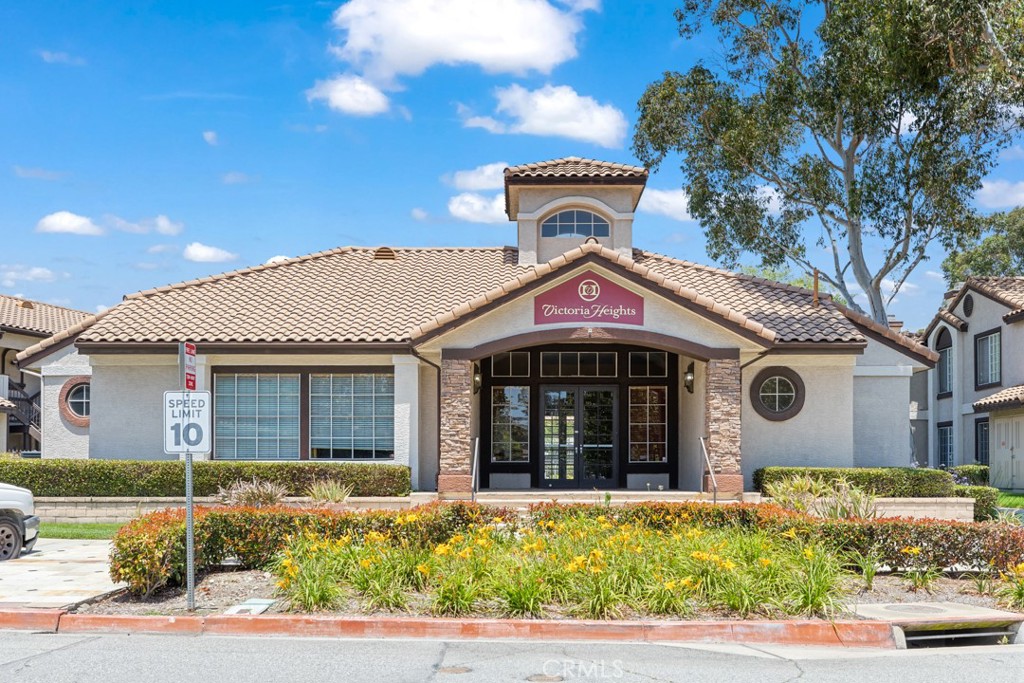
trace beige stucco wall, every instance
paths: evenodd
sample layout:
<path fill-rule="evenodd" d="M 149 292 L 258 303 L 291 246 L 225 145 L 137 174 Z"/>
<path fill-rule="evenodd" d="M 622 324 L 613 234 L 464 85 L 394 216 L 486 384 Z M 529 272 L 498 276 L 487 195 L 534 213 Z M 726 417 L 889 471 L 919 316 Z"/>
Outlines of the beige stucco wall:
<path fill-rule="evenodd" d="M 89 447 L 89 458 L 158 460 L 175 459 L 163 453 L 163 391 L 179 389 L 177 357 L 173 355 L 92 355 L 90 359 L 92 370 L 91 398 L 92 402 Z"/>
<path fill-rule="evenodd" d="M 89 444 L 90 428 L 70 424 L 61 414 L 59 407 L 59 396 L 64 385 L 71 377 L 92 375 L 88 356 L 80 355 L 72 344 L 42 359 L 38 365 L 39 370 L 43 376 L 40 407 L 41 417 L 41 452 L 43 458 L 89 458 Z"/>
<path fill-rule="evenodd" d="M 420 401 L 419 446 L 418 490 L 429 491 L 436 490 L 437 478 L 439 466 L 438 437 L 438 372 L 436 368 L 425 363 L 420 365 Z M 430 360 L 438 362 L 439 358 Z"/>
<path fill-rule="evenodd" d="M 704 465 L 703 455 L 699 438 L 705 435 L 705 408 L 704 404 L 706 369 L 706 364 L 684 356 L 679 357 L 679 476 L 678 485 L 680 490 L 691 491 L 700 491 Z M 694 390 L 692 394 L 685 389 L 683 379 L 687 366 L 694 362 Z"/>
<path fill-rule="evenodd" d="M 7 414 L 0 412 L 0 453 L 7 452 L 8 446 L 8 433 Z"/>
<path fill-rule="evenodd" d="M 787 466 L 818 466 L 849 467 L 854 465 L 853 400 L 853 376 L 854 356 L 840 355 L 770 355 L 743 368 L 742 419 L 742 467 L 746 486 L 751 488 L 754 469 L 770 465 Z M 805 386 L 805 400 L 802 410 L 792 418 L 779 422 L 767 420 L 755 412 L 750 402 L 750 387 L 759 370 L 769 366 L 785 366 L 797 371 Z"/>

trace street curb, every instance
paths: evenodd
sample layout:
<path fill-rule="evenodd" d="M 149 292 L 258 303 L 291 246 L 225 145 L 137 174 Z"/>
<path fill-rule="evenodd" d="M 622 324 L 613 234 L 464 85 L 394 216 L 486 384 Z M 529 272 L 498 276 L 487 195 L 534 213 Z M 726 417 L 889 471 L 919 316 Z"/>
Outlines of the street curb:
<path fill-rule="evenodd" d="M 346 617 L 311 615 L 249 615 L 165 616 L 70 614 L 60 610 L 0 610 L 0 628 L 71 633 L 93 632 L 247 636 L 446 639 L 461 640 L 523 640 L 736 643 L 827 646 L 895 649 L 897 645 L 891 622 L 851 620 L 834 622 L 805 620 L 781 621 L 626 621 L 426 618 L 408 617 Z"/>

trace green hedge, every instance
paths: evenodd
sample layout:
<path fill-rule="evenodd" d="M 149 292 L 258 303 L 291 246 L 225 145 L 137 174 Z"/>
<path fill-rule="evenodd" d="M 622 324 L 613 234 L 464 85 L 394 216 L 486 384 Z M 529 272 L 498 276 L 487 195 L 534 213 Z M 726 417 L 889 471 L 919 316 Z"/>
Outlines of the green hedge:
<path fill-rule="evenodd" d="M 820 480 L 832 481 L 842 478 L 861 489 L 879 497 L 955 497 L 953 476 L 947 471 L 923 468 L 827 468 L 805 467 L 765 467 L 754 471 L 753 482 L 756 490 L 763 491 L 766 484 L 795 476 L 810 476 Z"/>
<path fill-rule="evenodd" d="M 955 496 L 963 498 L 975 498 L 974 518 L 977 522 L 992 519 L 998 515 L 998 505 L 999 489 L 986 486 L 955 485 Z"/>
<path fill-rule="evenodd" d="M 67 496 L 123 497 L 180 497 L 184 495 L 184 463 L 179 461 L 97 460 L 46 459 L 42 460 L 0 460 L 0 481 L 30 489 L 38 497 Z M 329 479 L 352 485 L 354 496 L 404 496 L 410 492 L 410 469 L 405 466 L 369 463 L 252 462 L 199 461 L 194 463 L 194 492 L 196 496 L 213 496 L 220 486 L 226 487 L 237 481 L 255 478 L 280 484 L 287 489 L 288 495 L 303 496 L 313 480 Z"/>
<path fill-rule="evenodd" d="M 986 465 L 963 465 L 948 468 L 948 470 L 956 477 L 966 482 L 966 485 L 977 486 L 989 486 L 989 467 Z"/>

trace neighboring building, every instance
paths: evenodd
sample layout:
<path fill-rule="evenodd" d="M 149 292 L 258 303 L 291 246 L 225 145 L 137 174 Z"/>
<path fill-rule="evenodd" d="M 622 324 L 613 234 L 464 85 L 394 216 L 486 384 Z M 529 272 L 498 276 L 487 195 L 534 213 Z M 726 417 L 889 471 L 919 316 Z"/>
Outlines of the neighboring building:
<path fill-rule="evenodd" d="M 88 356 L 92 372 L 89 457 L 162 459 L 162 392 L 178 386 L 177 342 L 196 342 L 199 388 L 214 392 L 214 459 L 313 460 L 392 462 L 411 466 L 414 488 L 460 497 L 470 492 L 476 444 L 482 488 L 636 488 L 701 490 L 706 474 L 704 447 L 721 491 L 737 492 L 750 485 L 752 470 L 765 465 L 903 466 L 912 459 L 907 407 L 912 375 L 931 366 L 937 355 L 911 340 L 810 291 L 634 249 L 634 213 L 648 177 L 645 168 L 572 158 L 505 169 L 506 211 L 518 227 L 518 248 L 342 248 L 146 291 L 18 355 L 27 364 L 73 348 Z"/>
<path fill-rule="evenodd" d="M 940 355 L 934 370 L 914 380 L 912 406 L 919 463 L 939 467 L 976 463 L 992 465 L 992 483 L 1003 488 L 1024 488 L 1024 470 L 1010 462 L 1020 453 L 1024 404 L 1024 277 L 972 277 L 957 289 L 947 294 L 943 307 L 923 333 L 922 342 Z"/>
<path fill-rule="evenodd" d="M 16 354 L 65 329 L 90 317 L 88 313 L 48 304 L 0 294 L 0 452 L 13 451 L 17 452 L 39 450 L 41 433 L 40 397 L 41 381 L 39 374 L 28 372 L 15 364 Z"/>

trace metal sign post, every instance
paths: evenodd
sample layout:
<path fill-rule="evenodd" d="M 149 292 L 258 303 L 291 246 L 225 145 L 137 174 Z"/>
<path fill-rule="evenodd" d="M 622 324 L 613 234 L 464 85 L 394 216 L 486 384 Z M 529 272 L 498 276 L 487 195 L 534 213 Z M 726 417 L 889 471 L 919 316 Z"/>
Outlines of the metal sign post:
<path fill-rule="evenodd" d="M 179 366 L 182 391 L 169 391 L 164 393 L 164 453 L 184 455 L 185 461 L 186 535 L 186 571 L 187 609 L 192 612 L 195 608 L 194 508 L 193 493 L 193 454 L 210 452 L 210 438 L 212 403 L 210 393 L 205 391 L 196 391 L 196 346 L 185 341 L 179 345 Z"/>

